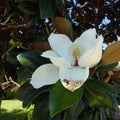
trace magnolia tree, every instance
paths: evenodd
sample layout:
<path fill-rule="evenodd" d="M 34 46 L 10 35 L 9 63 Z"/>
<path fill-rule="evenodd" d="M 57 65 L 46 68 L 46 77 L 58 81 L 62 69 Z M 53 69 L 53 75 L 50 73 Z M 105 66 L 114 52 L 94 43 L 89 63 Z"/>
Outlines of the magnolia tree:
<path fill-rule="evenodd" d="M 117 0 L 112 1 L 90 0 L 39 0 L 7 0 L 1 2 L 0 9 L 1 17 L 0 21 L 1 25 L 0 32 L 0 43 L 1 47 L 0 51 L 1 55 L 0 65 L 1 69 L 0 82 L 0 91 L 1 99 L 4 99 L 7 93 L 14 90 L 15 92 L 15 97 L 23 102 L 23 108 L 29 108 L 32 104 L 35 108 L 30 112 L 31 116 L 27 119 L 38 120 L 116 120 L 119 106 L 120 76 L 120 30 L 119 1 Z"/>

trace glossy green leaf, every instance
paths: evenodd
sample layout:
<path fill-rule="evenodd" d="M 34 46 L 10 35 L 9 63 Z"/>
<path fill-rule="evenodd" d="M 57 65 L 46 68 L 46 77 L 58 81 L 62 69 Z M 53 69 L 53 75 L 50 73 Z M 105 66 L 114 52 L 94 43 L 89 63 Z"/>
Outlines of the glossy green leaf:
<path fill-rule="evenodd" d="M 71 107 L 66 110 L 67 111 L 67 115 L 69 120 L 77 120 L 78 117 L 83 110 L 84 110 L 85 106 L 82 100 L 81 98 L 81 100 L 77 102 Z"/>
<path fill-rule="evenodd" d="M 44 96 L 44 99 L 41 100 L 37 99 L 36 103 L 35 101 L 35 106 L 33 112 L 32 120 L 63 120 L 63 118 L 61 114 L 62 113 L 58 114 L 52 118 L 50 117 L 49 108 L 49 99 L 48 94 L 45 98 Z"/>
<path fill-rule="evenodd" d="M 49 116 L 49 109 L 48 108 L 49 104 L 49 100 L 47 96 L 44 100 L 43 98 L 43 101 L 40 101 L 36 103 L 33 111 L 32 118 L 34 120 L 48 120 Z"/>
<path fill-rule="evenodd" d="M 18 61 L 24 66 L 32 70 L 34 70 L 41 65 L 46 63 L 47 61 L 47 59 L 46 59 L 42 57 L 41 57 L 39 53 L 34 51 L 30 51 L 22 53 L 17 56 Z"/>
<path fill-rule="evenodd" d="M 116 63 L 114 63 L 107 65 L 99 67 L 99 68 L 95 71 L 99 73 L 100 72 L 108 71 L 114 68 L 118 65 L 117 61 Z"/>
<path fill-rule="evenodd" d="M 19 83 L 24 83 L 29 80 L 30 76 L 31 77 L 30 73 L 32 73 L 32 70 L 29 69 L 23 66 L 22 66 L 16 71 L 17 75 L 17 79 Z"/>
<path fill-rule="evenodd" d="M 97 108 L 101 107 L 105 108 L 108 107 L 112 107 L 112 102 L 110 98 L 107 94 L 100 92 L 95 91 L 87 88 L 86 92 L 86 96 L 90 107 L 94 107 Z"/>
<path fill-rule="evenodd" d="M 116 111 L 113 109 L 111 109 L 107 108 L 106 110 L 105 108 L 105 113 L 107 118 L 109 119 L 107 120 L 116 120 L 115 117 L 118 110 Z"/>
<path fill-rule="evenodd" d="M 33 88 L 29 82 L 28 80 L 27 82 L 22 85 L 21 86 L 17 91 L 15 95 L 17 99 L 21 100 L 22 102 L 27 93 L 29 93 L 30 90 L 33 90 Z"/>
<path fill-rule="evenodd" d="M 80 100 L 83 94 L 83 86 L 79 89 L 73 92 L 70 91 L 63 87 L 63 86 L 59 80 L 54 86 L 52 90 L 50 92 L 50 100 L 49 105 L 50 113 L 51 117 L 55 116 L 56 114 L 70 107 L 78 101 Z"/>
<path fill-rule="evenodd" d="M 48 92 L 49 90 L 49 88 L 44 89 L 43 91 L 40 89 L 34 89 L 31 91 L 29 91 L 28 95 L 27 93 L 23 100 L 23 107 L 26 108 L 24 107 L 29 107 L 34 100 L 38 97 L 40 97 L 38 96 L 45 92 Z"/>
<path fill-rule="evenodd" d="M 84 84 L 90 89 L 94 89 L 96 91 L 106 93 L 113 94 L 111 95 L 117 96 L 118 94 L 118 93 L 115 87 L 112 85 L 108 83 L 103 82 L 98 80 L 86 80 L 88 81 Z"/>
<path fill-rule="evenodd" d="M 18 61 L 16 57 L 16 55 L 19 53 L 11 52 L 7 55 L 7 59 L 6 59 L 9 63 L 16 64 L 18 63 Z"/>
<path fill-rule="evenodd" d="M 85 105 L 82 99 L 81 99 L 78 104 L 75 111 L 75 115 L 77 116 L 84 110 L 85 106 Z"/>
<path fill-rule="evenodd" d="M 29 107 L 32 102 L 40 95 L 43 93 L 49 92 L 51 88 L 51 86 L 45 86 L 41 88 L 37 89 L 34 89 L 29 82 L 30 81 L 27 82 L 21 86 L 17 92 L 16 93 L 17 100 L 18 99 L 23 101 L 23 107 L 26 108 L 24 107 Z"/>
<path fill-rule="evenodd" d="M 17 7 L 24 13 L 31 14 L 35 14 L 36 10 L 35 12 L 35 7 L 37 10 L 37 4 L 32 3 L 28 2 L 20 2 Z"/>
<path fill-rule="evenodd" d="M 39 6 L 40 14 L 41 18 L 47 18 L 53 16 L 55 12 L 55 7 L 52 0 L 40 0 L 39 2 Z"/>
<path fill-rule="evenodd" d="M 63 0 L 55 0 L 57 9 L 62 12 L 62 10 L 63 12 L 65 8 L 63 7 L 65 7 L 64 4 Z"/>

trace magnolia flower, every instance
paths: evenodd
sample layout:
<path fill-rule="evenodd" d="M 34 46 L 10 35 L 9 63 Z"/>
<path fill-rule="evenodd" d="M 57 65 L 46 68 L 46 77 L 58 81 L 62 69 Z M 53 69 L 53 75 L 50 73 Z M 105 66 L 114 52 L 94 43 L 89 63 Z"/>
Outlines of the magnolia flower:
<path fill-rule="evenodd" d="M 48 40 L 50 45 L 52 49 L 45 52 L 44 51 L 42 55 L 40 55 L 46 58 L 49 58 L 52 63 L 53 64 L 46 64 L 41 66 L 33 73 L 32 78 L 30 82 L 33 86 L 33 87 L 37 89 L 45 85 L 55 84 L 60 78 L 60 80 L 63 86 L 71 91 L 73 91 L 81 87 L 87 79 L 89 76 L 89 69 L 93 67 L 98 64 L 101 59 L 102 55 L 102 47 L 103 37 L 101 36 L 100 35 L 97 39 L 96 36 L 96 30 L 94 29 L 90 29 L 86 31 L 83 34 L 73 42 L 65 35 L 63 34 L 55 34 L 53 33 L 49 36 Z"/>

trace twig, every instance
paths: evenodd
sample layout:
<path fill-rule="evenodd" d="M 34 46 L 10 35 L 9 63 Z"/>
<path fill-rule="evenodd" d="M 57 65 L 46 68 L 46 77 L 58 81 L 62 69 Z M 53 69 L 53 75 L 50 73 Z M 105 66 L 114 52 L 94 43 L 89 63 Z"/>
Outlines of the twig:
<path fill-rule="evenodd" d="M 12 15 L 10 14 L 4 22 L 0 24 L 4 25 L 9 21 Z"/>
<path fill-rule="evenodd" d="M 18 83 L 13 81 L 11 77 L 9 77 L 10 82 L 18 86 L 19 87 L 20 87 L 20 83 L 19 85 Z"/>
<path fill-rule="evenodd" d="M 19 85 L 16 81 L 15 83 L 11 77 L 8 78 L 5 74 L 5 78 L 7 82 L 2 83 L 1 86 L 2 86 L 12 83 L 17 86 L 20 87 L 20 83 Z"/>
<path fill-rule="evenodd" d="M 16 28 L 27 27 L 27 25 L 26 24 L 22 24 L 20 25 L 11 25 L 1 28 L 1 31 L 12 28 Z"/>

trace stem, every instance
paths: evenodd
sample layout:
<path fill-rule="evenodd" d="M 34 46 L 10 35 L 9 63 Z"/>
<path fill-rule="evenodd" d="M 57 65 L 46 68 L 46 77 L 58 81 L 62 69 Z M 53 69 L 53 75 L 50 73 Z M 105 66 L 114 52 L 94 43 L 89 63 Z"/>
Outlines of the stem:
<path fill-rule="evenodd" d="M 1 28 L 1 31 L 12 28 L 16 28 L 27 27 L 27 25 L 26 24 L 22 24 L 20 25 L 11 25 Z"/>

